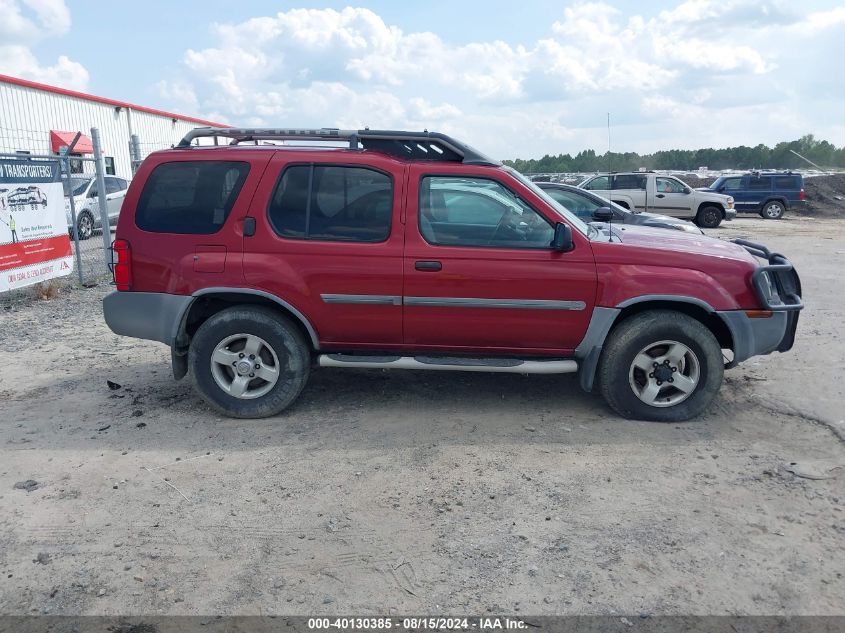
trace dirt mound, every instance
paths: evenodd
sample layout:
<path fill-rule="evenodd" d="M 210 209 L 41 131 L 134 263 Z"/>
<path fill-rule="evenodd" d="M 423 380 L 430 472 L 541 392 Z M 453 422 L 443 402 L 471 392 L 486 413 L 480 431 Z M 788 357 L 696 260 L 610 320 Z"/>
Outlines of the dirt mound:
<path fill-rule="evenodd" d="M 799 213 L 810 215 L 818 215 L 832 217 L 845 217 L 845 173 L 826 176 L 817 176 L 804 179 L 804 186 L 806 197 L 806 204 L 804 209 L 795 207 Z"/>

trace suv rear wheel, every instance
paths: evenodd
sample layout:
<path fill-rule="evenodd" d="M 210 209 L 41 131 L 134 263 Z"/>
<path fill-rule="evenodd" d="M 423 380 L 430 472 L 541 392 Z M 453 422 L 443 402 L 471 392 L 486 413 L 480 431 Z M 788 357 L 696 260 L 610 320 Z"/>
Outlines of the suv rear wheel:
<path fill-rule="evenodd" d="M 222 414 L 237 418 L 258 418 L 276 415 L 292 404 L 306 384 L 310 367 L 310 351 L 298 329 L 287 319 L 268 309 L 260 307 L 232 307 L 215 314 L 201 325 L 191 342 L 189 353 L 189 367 L 195 388 L 209 405 Z"/>
<path fill-rule="evenodd" d="M 700 209 L 695 219 L 695 223 L 702 228 L 717 228 L 721 223 L 723 218 L 721 208 L 714 206 L 706 206 Z"/>
<path fill-rule="evenodd" d="M 634 316 L 624 321 L 613 330 L 600 360 L 598 377 L 602 394 L 610 406 L 623 417 L 664 422 L 683 421 L 699 415 L 711 403 L 722 383 L 724 367 L 721 349 L 714 335 L 700 322 L 682 313 L 670 311 L 649 311 Z"/>
<path fill-rule="evenodd" d="M 760 214 L 764 219 L 769 219 L 776 220 L 783 217 L 785 210 L 783 204 L 777 201 L 768 201 L 763 207 Z"/>

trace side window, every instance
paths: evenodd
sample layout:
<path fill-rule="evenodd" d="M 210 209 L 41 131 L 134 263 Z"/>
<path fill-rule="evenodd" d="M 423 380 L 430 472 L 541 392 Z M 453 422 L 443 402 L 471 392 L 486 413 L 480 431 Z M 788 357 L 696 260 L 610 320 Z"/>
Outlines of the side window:
<path fill-rule="evenodd" d="M 645 190 L 646 186 L 646 175 L 641 175 L 626 174 L 614 176 L 612 182 L 612 189 L 639 190 Z"/>
<path fill-rule="evenodd" d="M 735 191 L 741 189 L 742 177 L 730 177 L 732 178 L 727 178 L 723 181 L 722 186 L 723 190 L 728 191 Z"/>
<path fill-rule="evenodd" d="M 660 177 L 656 177 L 656 191 L 659 193 L 684 193 L 684 185 L 679 181 L 672 178 Z"/>
<path fill-rule="evenodd" d="M 610 190 L 609 177 L 605 176 L 600 176 L 591 180 L 586 184 L 584 188 L 588 190 Z"/>
<path fill-rule="evenodd" d="M 106 177 L 105 179 L 106 193 L 109 194 L 116 193 L 122 190 L 120 183 L 117 178 Z"/>
<path fill-rule="evenodd" d="M 557 189 L 550 189 L 545 190 L 547 194 L 581 219 L 589 221 L 593 221 L 593 212 L 602 206 L 588 198 L 568 191 Z"/>
<path fill-rule="evenodd" d="M 752 177 L 749 179 L 749 183 L 748 187 L 750 190 L 767 191 L 771 189 L 771 177 L 764 176 L 762 177 Z"/>
<path fill-rule="evenodd" d="M 800 189 L 798 182 L 798 178 L 791 176 L 782 176 L 774 178 L 774 188 L 782 190 L 795 190 Z"/>
<path fill-rule="evenodd" d="M 116 173 L 115 166 L 115 162 L 113 157 L 106 156 L 104 159 L 105 167 L 106 174 L 113 175 Z"/>
<path fill-rule="evenodd" d="M 420 182 L 419 217 L 420 230 L 425 240 L 433 245 L 454 246 L 475 246 L 507 248 L 549 248 L 554 234 L 554 229 L 547 221 L 513 193 L 495 181 L 482 178 L 425 177 Z"/>
<path fill-rule="evenodd" d="M 145 231 L 186 234 L 211 234 L 217 232 L 224 224 L 240 192 L 249 170 L 249 163 L 230 161 L 180 161 L 161 164 L 154 169 L 145 184 L 138 203 L 135 220 L 138 227 Z"/>
<path fill-rule="evenodd" d="M 268 216 L 271 226 L 278 235 L 288 238 L 331 241 L 382 242 L 388 238 L 391 228 L 393 193 L 393 185 L 391 177 L 381 172 L 367 168 L 340 166 L 310 165 L 287 166 L 278 181 L 268 208 Z"/>

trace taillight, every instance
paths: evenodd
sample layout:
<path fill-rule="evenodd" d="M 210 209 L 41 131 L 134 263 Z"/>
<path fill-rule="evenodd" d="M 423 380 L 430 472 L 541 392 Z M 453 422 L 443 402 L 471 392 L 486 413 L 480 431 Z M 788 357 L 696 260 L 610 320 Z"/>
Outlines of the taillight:
<path fill-rule="evenodd" d="M 805 190 L 802 188 L 800 191 L 799 196 L 799 200 L 801 201 L 805 201 Z"/>
<path fill-rule="evenodd" d="M 112 245 L 113 259 L 113 272 L 114 282 L 118 291 L 127 291 L 131 290 L 131 256 L 130 245 L 128 241 L 123 239 L 115 239 Z"/>

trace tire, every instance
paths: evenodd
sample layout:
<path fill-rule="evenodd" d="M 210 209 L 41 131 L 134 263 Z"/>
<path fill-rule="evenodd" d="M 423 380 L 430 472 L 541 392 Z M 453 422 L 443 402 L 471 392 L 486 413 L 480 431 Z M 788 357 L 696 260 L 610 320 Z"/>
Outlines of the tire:
<path fill-rule="evenodd" d="M 299 330 L 290 320 L 267 308 L 256 306 L 231 307 L 215 314 L 202 324 L 191 341 L 188 358 L 189 370 L 194 387 L 204 400 L 217 412 L 233 418 L 261 418 L 275 415 L 283 411 L 295 401 L 307 382 L 311 360 L 310 350 Z M 272 381 L 272 371 L 276 367 L 276 379 Z M 229 391 L 223 387 L 229 383 Z M 233 393 L 245 389 L 242 394 Z M 251 357 L 249 351 L 257 352 Z"/>
<path fill-rule="evenodd" d="M 702 228 L 716 228 L 721 224 L 723 217 L 722 211 L 718 206 L 709 205 L 700 209 L 695 219 L 695 223 Z"/>
<path fill-rule="evenodd" d="M 87 240 L 93 235 L 94 229 L 94 219 L 90 212 L 86 211 L 82 211 L 77 218 L 77 231 L 79 240 Z"/>
<path fill-rule="evenodd" d="M 768 201 L 763 206 L 760 212 L 761 217 L 765 219 L 777 220 L 782 218 L 785 212 L 785 208 L 783 204 L 777 201 Z"/>
<path fill-rule="evenodd" d="M 724 363 L 720 345 L 708 328 L 694 318 L 675 311 L 656 310 L 641 313 L 626 319 L 612 331 L 601 355 L 598 370 L 598 381 L 603 396 L 612 409 L 624 418 L 666 422 L 677 422 L 690 419 L 702 413 L 710 404 L 719 390 L 723 379 Z M 665 369 L 662 355 L 674 351 L 674 357 Z M 651 405 L 642 399 L 650 399 L 649 385 L 658 394 Z M 679 376 L 686 377 L 684 390 L 675 386 L 680 384 Z M 679 357 L 678 352 L 685 348 L 689 353 Z M 661 370 L 652 372 L 642 369 L 643 364 L 649 369 Z M 643 356 L 648 356 L 648 362 L 642 362 Z M 647 374 L 656 374 L 653 379 Z"/>

